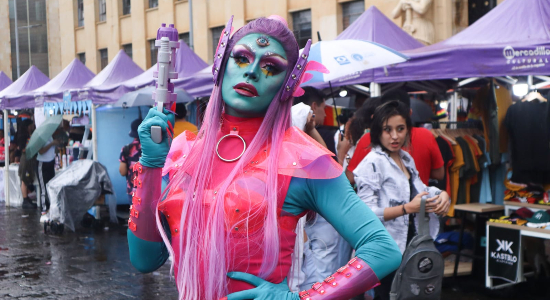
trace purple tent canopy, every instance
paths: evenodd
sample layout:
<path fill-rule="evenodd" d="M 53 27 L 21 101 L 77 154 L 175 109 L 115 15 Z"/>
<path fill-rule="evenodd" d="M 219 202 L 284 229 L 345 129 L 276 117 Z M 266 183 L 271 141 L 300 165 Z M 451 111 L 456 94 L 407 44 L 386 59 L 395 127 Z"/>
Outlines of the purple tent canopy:
<path fill-rule="evenodd" d="M 101 93 L 99 98 L 92 100 L 96 103 L 109 103 L 117 101 L 123 94 L 148 86 L 154 85 L 156 80 L 153 76 L 154 71 L 158 68 L 156 64 L 141 74 L 135 77 L 120 83 L 116 89 L 108 93 Z M 175 67 L 179 79 L 174 81 L 182 80 L 205 68 L 208 65 L 199 57 L 180 39 L 180 47 L 176 52 L 176 60 Z M 190 93 L 193 96 L 197 96 L 192 94 Z"/>
<path fill-rule="evenodd" d="M 12 84 L 12 80 L 2 71 L 0 71 L 0 91 L 1 91 L 7 87 L 11 84 Z"/>
<path fill-rule="evenodd" d="M 372 82 L 383 83 L 458 78 L 533 75 L 550 75 L 550 17 L 550 6 L 547 0 L 507 0 L 500 4 L 476 22 L 458 34 L 444 41 L 418 49 L 402 51 L 402 53 L 411 57 L 410 61 L 393 66 L 388 66 L 386 75 L 383 69 L 379 68 L 352 78 L 343 78 L 332 83 L 336 86 Z"/>
<path fill-rule="evenodd" d="M 420 48 L 425 46 L 416 40 L 410 35 L 404 31 L 388 18 L 374 6 L 371 6 L 355 21 L 345 30 L 337 36 L 336 40 L 355 39 L 370 41 L 389 47 L 395 50 L 400 51 Z M 374 69 L 364 71 L 360 74 L 355 74 L 332 81 L 332 84 L 336 86 L 350 84 L 364 83 L 371 81 L 374 75 Z M 312 85 L 319 88 L 324 88 L 328 87 L 328 83 L 317 83 Z M 347 83 L 347 81 L 353 81 L 353 83 Z M 345 81 L 346 83 L 338 84 Z"/>
<path fill-rule="evenodd" d="M 143 73 L 143 70 L 121 49 L 110 63 L 106 67 L 83 87 L 93 91 L 107 92 L 111 91 L 118 87 L 118 83 L 122 82 L 135 77 Z"/>
<path fill-rule="evenodd" d="M 33 91 L 27 93 L 26 95 L 35 96 L 34 106 L 25 105 L 25 107 L 33 107 L 42 105 L 45 100 L 58 102 L 62 100 L 64 92 L 73 90 L 75 92 L 81 88 L 95 76 L 93 72 L 88 69 L 80 60 L 76 58 L 55 77 L 51 81 L 39 88 Z"/>
<path fill-rule="evenodd" d="M 211 95 L 213 88 L 213 83 L 212 66 L 208 66 L 197 72 L 191 76 L 190 76 L 174 81 L 175 87 L 183 89 L 193 97 L 207 97 Z"/>
<path fill-rule="evenodd" d="M 209 65 L 193 52 L 183 40 L 180 40 L 180 47 L 176 55 L 176 59 L 175 68 L 178 73 L 178 78 L 184 78 L 190 76 L 199 71 L 207 67 Z"/>
<path fill-rule="evenodd" d="M 23 96 L 23 94 L 36 89 L 42 86 L 48 82 L 49 78 L 41 72 L 38 68 L 33 65 L 22 76 L 9 86 L 0 92 L 0 107 L 3 109 L 7 108 L 12 109 L 27 108 L 27 106 L 19 106 L 22 104 L 27 104 L 27 101 L 19 102 L 18 98 L 29 98 L 26 100 L 34 100 L 34 97 L 30 96 Z M 34 103 L 28 107 L 34 107 Z"/>
<path fill-rule="evenodd" d="M 395 50 L 400 51 L 419 48 L 425 46 L 416 40 L 411 36 L 400 28 L 374 6 L 371 6 L 355 21 L 345 30 L 337 36 L 336 40 L 355 39 L 370 41 L 378 43 L 389 47 Z"/>

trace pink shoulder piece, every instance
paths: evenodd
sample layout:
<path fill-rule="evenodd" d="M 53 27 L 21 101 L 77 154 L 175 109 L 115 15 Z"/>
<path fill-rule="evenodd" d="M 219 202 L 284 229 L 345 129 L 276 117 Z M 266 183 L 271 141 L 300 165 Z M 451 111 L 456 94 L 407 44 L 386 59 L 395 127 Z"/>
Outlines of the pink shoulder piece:
<path fill-rule="evenodd" d="M 279 157 L 278 170 L 278 174 L 295 177 L 314 179 L 330 179 L 335 178 L 341 175 L 343 171 L 342 167 L 332 158 L 334 154 L 322 146 L 309 136 L 296 127 L 291 127 L 286 131 Z M 256 167 L 263 169 L 268 169 L 267 160 L 259 158 Z"/>
<path fill-rule="evenodd" d="M 174 170 L 179 166 L 181 166 L 188 155 L 194 143 L 196 138 L 195 134 L 189 131 L 184 131 L 173 140 L 171 147 L 166 159 L 162 174 L 163 176 Z"/>

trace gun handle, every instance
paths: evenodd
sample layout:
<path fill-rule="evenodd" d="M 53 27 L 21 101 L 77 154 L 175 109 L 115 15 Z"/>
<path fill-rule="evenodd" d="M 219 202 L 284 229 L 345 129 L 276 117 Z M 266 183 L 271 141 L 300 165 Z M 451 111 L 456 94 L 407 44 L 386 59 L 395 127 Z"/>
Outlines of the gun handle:
<path fill-rule="evenodd" d="M 151 137 L 153 141 L 154 142 L 158 144 L 161 143 L 162 139 L 162 130 L 160 126 L 151 126 Z"/>

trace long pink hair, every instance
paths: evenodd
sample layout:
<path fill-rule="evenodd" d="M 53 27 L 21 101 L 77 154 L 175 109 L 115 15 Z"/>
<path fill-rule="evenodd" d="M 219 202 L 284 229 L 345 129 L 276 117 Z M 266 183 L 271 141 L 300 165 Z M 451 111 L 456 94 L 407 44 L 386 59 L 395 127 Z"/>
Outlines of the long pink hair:
<path fill-rule="evenodd" d="M 284 86 L 298 58 L 298 45 L 292 32 L 279 20 L 261 18 L 249 23 L 235 33 L 229 42 L 220 71 L 223 76 L 230 51 L 237 42 L 246 35 L 253 33 L 265 34 L 279 41 L 286 51 L 288 63 L 287 75 L 281 88 L 272 101 L 257 134 L 221 187 L 209 208 L 205 207 L 202 200 L 209 185 L 213 172 L 212 168 L 215 157 L 215 149 L 224 106 L 221 90 L 223 78 L 220 78 L 219 84 L 214 87 L 197 140 L 184 165 L 172 179 L 163 196 L 173 187 L 182 186 L 185 180 L 185 186 L 196 188 L 186 190 L 186 198 L 183 205 L 179 230 L 182 234 L 179 247 L 176 283 L 179 291 L 179 299 L 191 300 L 218 299 L 227 295 L 227 272 L 230 268 L 232 254 L 226 242 L 229 236 L 225 229 L 224 196 L 228 187 L 236 176 L 243 171 L 245 163 L 251 161 L 261 148 L 271 142 L 271 147 L 268 166 L 265 196 L 267 216 L 263 229 L 263 261 L 259 276 L 266 279 L 277 265 L 279 253 L 279 235 L 277 219 L 277 164 L 280 148 L 285 132 L 291 125 L 290 113 L 292 99 L 282 102 L 280 96 Z M 157 215 L 157 225 L 172 258 L 175 253 Z M 176 260 L 172 259 L 172 270 Z"/>

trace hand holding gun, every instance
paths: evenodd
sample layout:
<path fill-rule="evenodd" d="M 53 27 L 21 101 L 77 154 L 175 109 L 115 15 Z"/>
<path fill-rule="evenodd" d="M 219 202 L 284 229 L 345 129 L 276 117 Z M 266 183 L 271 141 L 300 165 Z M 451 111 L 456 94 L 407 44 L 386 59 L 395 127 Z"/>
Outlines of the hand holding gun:
<path fill-rule="evenodd" d="M 154 72 L 154 77 L 158 78 L 155 91 L 153 94 L 153 99 L 155 99 L 157 103 L 157 110 L 162 113 L 164 108 L 170 109 L 172 102 L 176 102 L 176 95 L 174 92 L 174 85 L 170 80 L 178 78 L 178 73 L 175 72 L 176 50 L 180 45 L 178 41 L 178 32 L 172 23 L 166 28 L 166 24 L 162 23 L 162 25 L 157 32 L 157 38 L 154 46 L 159 47 L 157 65 L 157 71 Z M 158 144 L 162 141 L 162 131 L 160 126 L 151 126 L 151 137 L 154 142 Z"/>

